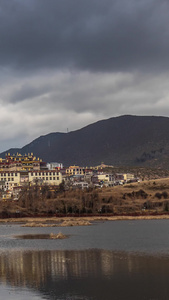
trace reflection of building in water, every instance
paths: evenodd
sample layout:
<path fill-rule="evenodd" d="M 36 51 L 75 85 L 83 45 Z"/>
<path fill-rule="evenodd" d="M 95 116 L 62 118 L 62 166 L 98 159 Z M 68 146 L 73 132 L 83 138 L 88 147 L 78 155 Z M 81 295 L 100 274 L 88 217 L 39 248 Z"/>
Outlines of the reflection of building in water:
<path fill-rule="evenodd" d="M 107 258 L 106 251 L 103 252 L 98 250 L 96 251 L 89 250 L 87 251 L 50 251 L 16 252 L 4 253 L 0 255 L 0 278 L 2 282 L 9 282 L 11 285 L 24 286 L 32 284 L 37 287 L 43 283 L 49 276 L 54 279 L 58 278 L 62 279 L 66 279 L 70 276 L 77 277 L 88 276 L 89 273 L 93 274 L 93 276 L 97 276 L 98 272 L 103 273 L 107 272 L 107 267 L 104 266 L 107 265 Z M 110 256 L 109 260 L 113 259 L 112 255 L 108 254 Z"/>
<path fill-rule="evenodd" d="M 59 280 L 66 280 L 69 278 L 86 278 L 90 275 L 93 278 L 104 276 L 111 276 L 119 273 L 135 273 L 144 263 L 145 269 L 148 266 L 152 268 L 160 264 L 155 258 L 153 261 L 153 257 L 139 256 L 131 254 L 125 254 L 117 252 L 117 253 L 105 250 L 86 250 L 84 251 L 32 251 L 26 252 L 22 251 L 5 253 L 0 254 L 0 278 L 1 282 L 10 284 L 13 286 L 29 286 L 38 288 L 46 283 L 50 280 L 54 281 Z"/>
<path fill-rule="evenodd" d="M 101 267 L 103 272 L 106 276 L 110 275 L 113 271 L 113 265 L 114 265 L 112 257 L 112 252 L 104 250 L 102 251 L 101 252 Z"/>

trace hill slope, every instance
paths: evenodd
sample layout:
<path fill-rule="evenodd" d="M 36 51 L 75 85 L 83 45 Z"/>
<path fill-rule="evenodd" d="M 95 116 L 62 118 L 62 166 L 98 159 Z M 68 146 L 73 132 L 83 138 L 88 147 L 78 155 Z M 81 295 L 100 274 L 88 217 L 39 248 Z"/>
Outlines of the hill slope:
<path fill-rule="evenodd" d="M 67 133 L 51 133 L 36 139 L 29 144 L 20 149 L 10 149 L 0 154 L 2 158 L 6 152 L 14 153 L 19 152 L 23 154 L 32 152 L 41 158 L 45 161 L 54 161 L 61 162 L 65 165 L 70 165 L 75 164 L 83 166 L 100 164 L 102 161 L 106 164 L 117 165 L 133 165 L 169 168 L 169 118 L 165 117 L 145 116 L 134 116 L 126 115 L 96 122 L 79 130 Z"/>

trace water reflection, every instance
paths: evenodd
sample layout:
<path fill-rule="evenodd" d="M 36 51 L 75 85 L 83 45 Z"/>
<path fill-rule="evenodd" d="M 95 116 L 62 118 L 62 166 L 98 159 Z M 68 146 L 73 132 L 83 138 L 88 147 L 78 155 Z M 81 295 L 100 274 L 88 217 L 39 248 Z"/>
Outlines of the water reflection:
<path fill-rule="evenodd" d="M 68 251 L 12 251 L 0 254 L 0 278 L 1 284 L 11 287 L 26 288 L 40 292 L 44 299 L 95 299 L 99 300 L 106 299 L 168 299 L 169 289 L 169 257 L 148 256 L 138 255 L 130 253 L 122 253 L 103 250 Z"/>

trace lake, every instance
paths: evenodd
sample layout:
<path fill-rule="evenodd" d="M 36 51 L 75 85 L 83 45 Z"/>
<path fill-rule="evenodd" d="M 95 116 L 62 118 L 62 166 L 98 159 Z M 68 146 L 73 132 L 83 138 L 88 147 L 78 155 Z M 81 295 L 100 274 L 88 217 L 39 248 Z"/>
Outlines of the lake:
<path fill-rule="evenodd" d="M 74 300 L 114 300 L 119 299 L 158 300 L 169 299 L 169 220 L 137 220 L 133 221 L 116 221 L 96 222 L 91 226 L 34 228 L 22 227 L 18 224 L 10 224 L 0 225 L 0 299 L 35 300 L 43 299 Z M 60 232 L 69 236 L 67 239 L 59 240 L 52 240 L 41 238 L 42 236 L 52 233 L 56 234 Z M 17 236 L 35 234 L 39 237 L 36 239 L 21 239 Z"/>

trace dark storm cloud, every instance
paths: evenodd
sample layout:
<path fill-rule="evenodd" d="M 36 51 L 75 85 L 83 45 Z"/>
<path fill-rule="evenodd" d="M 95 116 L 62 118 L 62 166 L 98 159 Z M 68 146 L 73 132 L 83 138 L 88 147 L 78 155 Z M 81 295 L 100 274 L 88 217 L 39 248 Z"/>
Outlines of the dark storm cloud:
<path fill-rule="evenodd" d="M 0 0 L 0 109 L 1 113 L 0 122 L 0 145 L 1 151 L 8 148 L 22 146 L 41 135 L 56 131 L 66 132 L 68 127 L 72 131 L 99 120 L 123 114 L 156 115 L 168 115 L 169 107 L 169 88 L 168 84 L 169 68 L 169 0 L 18 0 Z"/>
<path fill-rule="evenodd" d="M 48 68 L 66 68 L 95 71 L 108 71 L 157 70 L 167 69 L 169 65 L 168 52 L 169 54 L 169 20 L 168 16 L 169 6 L 169 2 L 164 0 L 113 0 L 84 0 L 29 0 L 25 1 L 21 0 L 0 0 L 0 65 L 9 67 L 24 71 L 33 69 L 34 70 Z"/>

